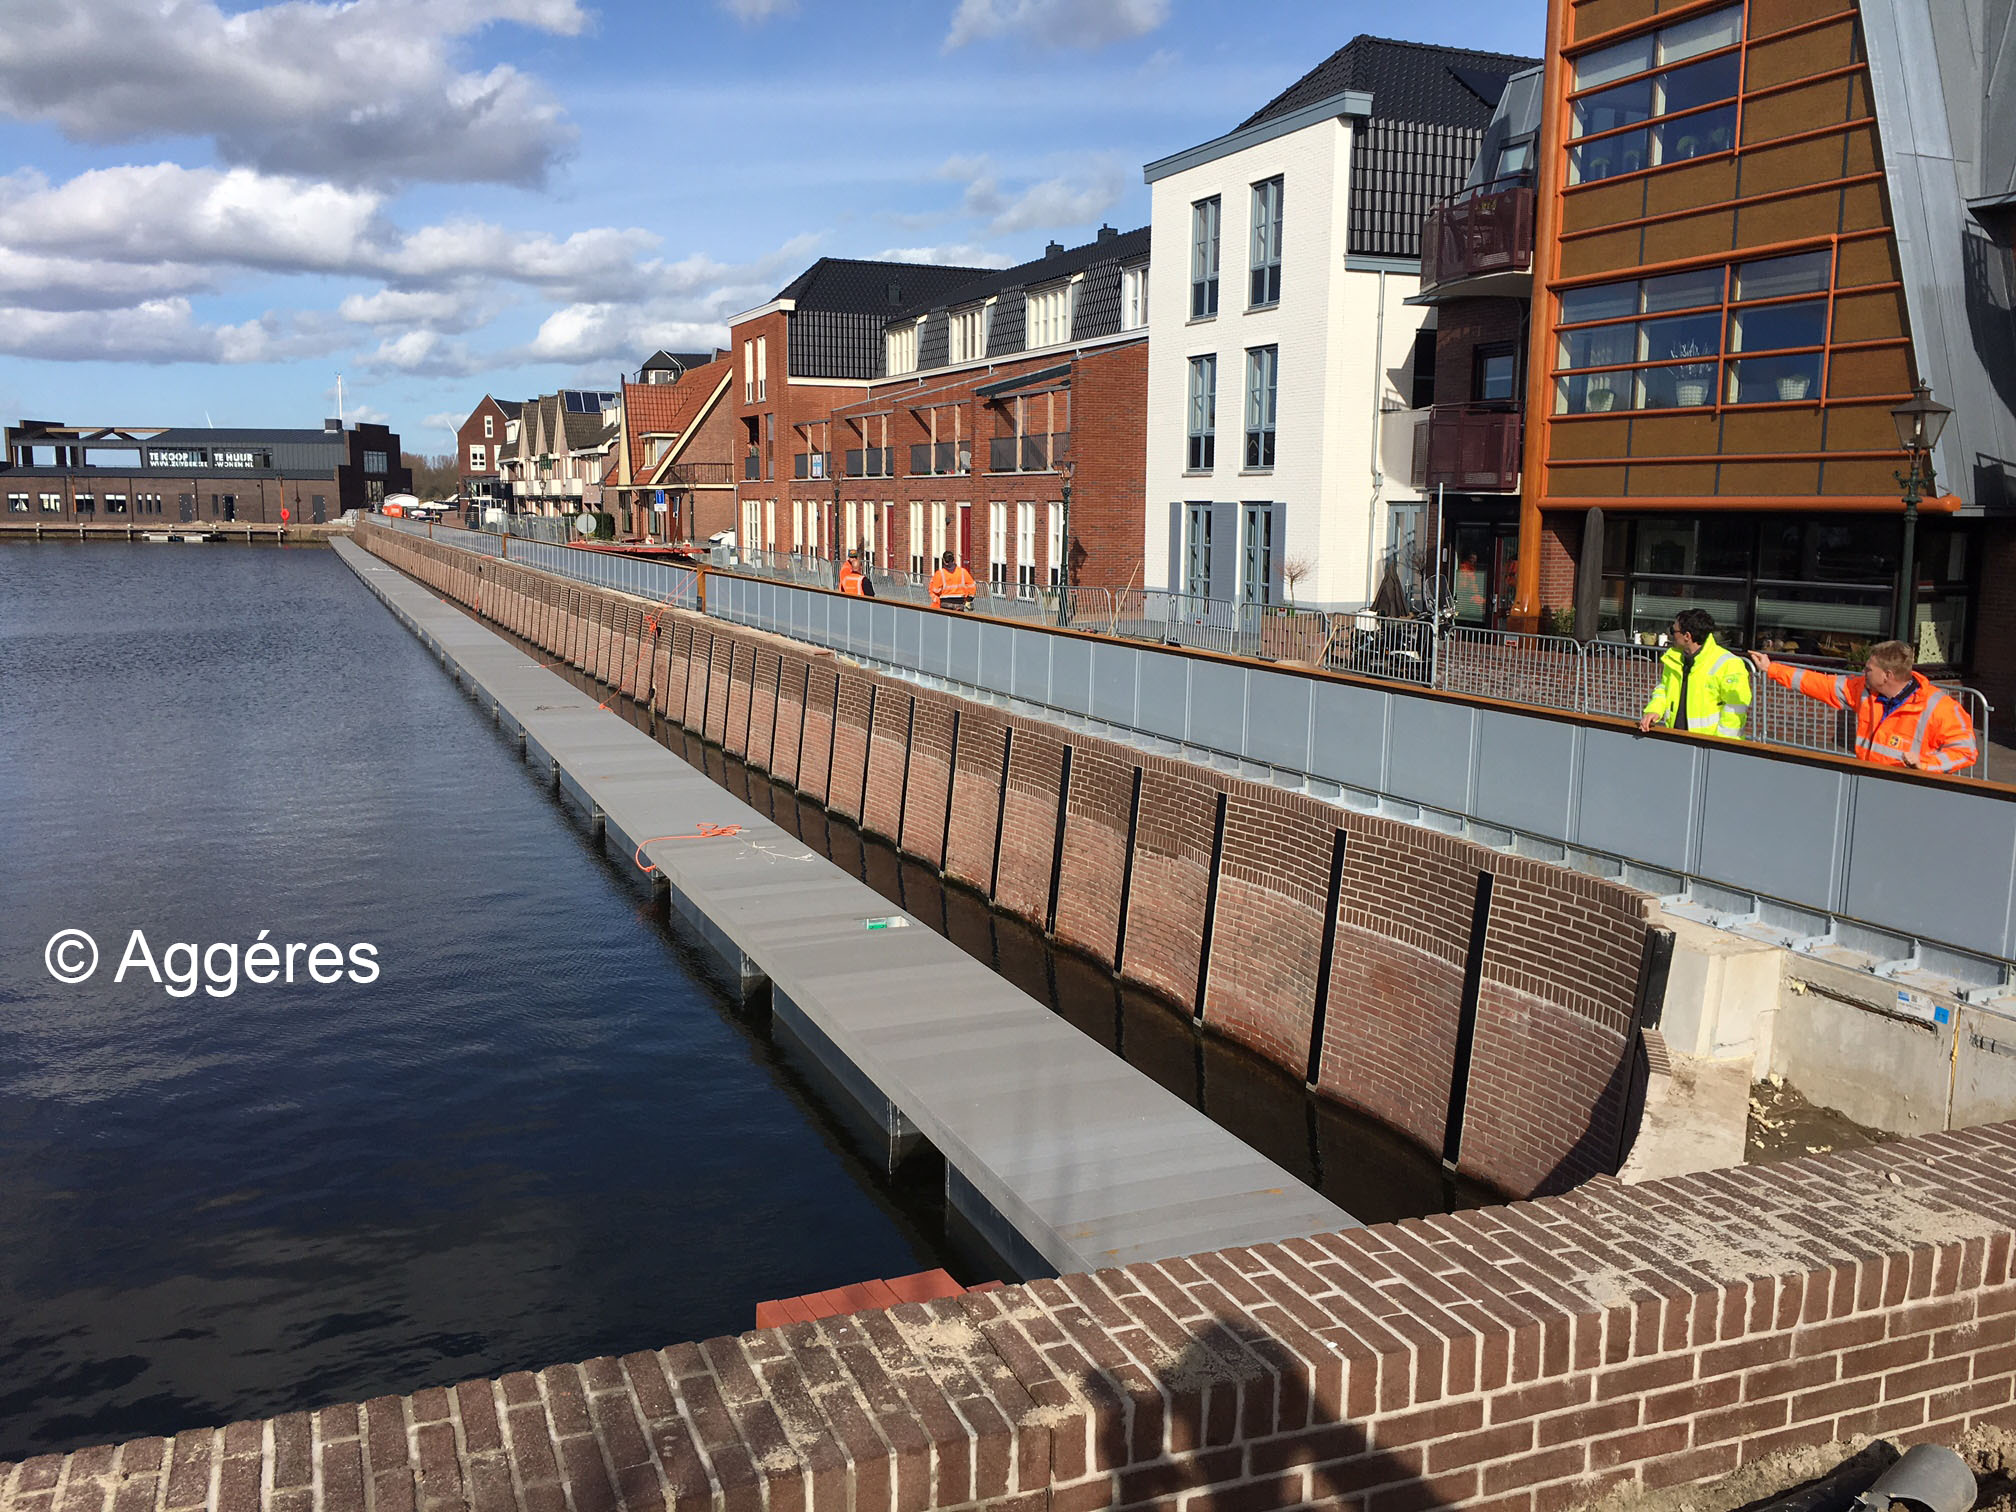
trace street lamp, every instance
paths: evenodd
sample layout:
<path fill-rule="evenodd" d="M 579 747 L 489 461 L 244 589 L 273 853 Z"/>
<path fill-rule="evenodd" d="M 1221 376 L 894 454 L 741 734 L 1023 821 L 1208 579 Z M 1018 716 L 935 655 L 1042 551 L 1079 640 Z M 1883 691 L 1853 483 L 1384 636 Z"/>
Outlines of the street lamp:
<path fill-rule="evenodd" d="M 1911 471 L 1894 473 L 1902 488 L 1905 508 L 1900 585 L 1895 620 L 1895 638 L 1908 644 L 1914 644 L 1912 615 L 1916 573 L 1915 540 L 1918 508 L 1923 492 L 1934 484 L 1929 457 L 1952 410 L 1934 401 L 1929 383 L 1922 379 L 1917 383 L 1914 397 L 1891 411 L 1902 448 L 1909 454 Z"/>

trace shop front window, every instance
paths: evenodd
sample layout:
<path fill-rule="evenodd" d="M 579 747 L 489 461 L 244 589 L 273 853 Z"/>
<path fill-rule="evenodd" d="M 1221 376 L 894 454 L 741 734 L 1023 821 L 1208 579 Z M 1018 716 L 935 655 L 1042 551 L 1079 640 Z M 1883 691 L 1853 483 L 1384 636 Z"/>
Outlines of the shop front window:
<path fill-rule="evenodd" d="M 1732 647 L 1809 660 L 1857 664 L 1870 645 L 1892 634 L 1901 555 L 1901 521 L 1892 516 L 1796 518 L 1708 512 L 1697 516 L 1655 515 L 1614 518 L 1605 530 L 1597 634 L 1655 644 L 1680 609 L 1699 606 L 1715 616 L 1719 637 Z M 1974 565 L 1971 528 L 1948 521 L 1925 521 L 1916 547 L 1915 645 L 1921 665 L 1940 669 L 1964 664 L 1971 627 Z"/>

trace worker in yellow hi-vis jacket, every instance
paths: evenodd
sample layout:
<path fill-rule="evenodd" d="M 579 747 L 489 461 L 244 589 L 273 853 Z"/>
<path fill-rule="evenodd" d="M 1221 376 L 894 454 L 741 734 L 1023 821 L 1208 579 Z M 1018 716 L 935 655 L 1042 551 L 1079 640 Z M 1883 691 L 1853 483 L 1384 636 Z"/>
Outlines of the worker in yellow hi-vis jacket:
<path fill-rule="evenodd" d="M 1752 682 L 1749 662 L 1717 643 L 1713 617 L 1705 610 L 1690 607 L 1675 617 L 1671 629 L 1671 643 L 1661 660 L 1659 685 L 1644 710 L 1639 729 L 1648 731 L 1656 725 L 1687 732 L 1741 740 L 1752 706 Z"/>

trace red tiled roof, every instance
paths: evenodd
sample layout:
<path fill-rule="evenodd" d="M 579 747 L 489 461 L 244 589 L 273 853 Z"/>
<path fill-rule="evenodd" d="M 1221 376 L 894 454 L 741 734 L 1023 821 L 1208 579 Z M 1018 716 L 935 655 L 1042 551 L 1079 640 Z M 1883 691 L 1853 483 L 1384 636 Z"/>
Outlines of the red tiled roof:
<path fill-rule="evenodd" d="M 640 484 L 653 470 L 647 459 L 646 437 L 685 433 L 704 404 L 732 369 L 732 360 L 725 356 L 686 371 L 674 384 L 624 384 L 625 415 L 631 453 L 631 477 Z"/>

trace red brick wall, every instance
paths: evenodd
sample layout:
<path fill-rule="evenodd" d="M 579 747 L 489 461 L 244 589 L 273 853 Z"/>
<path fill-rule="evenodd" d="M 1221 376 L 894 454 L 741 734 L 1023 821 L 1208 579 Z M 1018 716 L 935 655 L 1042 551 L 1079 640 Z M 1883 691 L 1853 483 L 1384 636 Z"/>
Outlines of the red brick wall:
<path fill-rule="evenodd" d="M 776 648 L 760 647 L 755 660 L 752 675 L 752 707 L 747 759 L 752 766 L 764 771 L 770 771 L 774 754 L 773 739 L 778 718 L 781 660 Z"/>
<path fill-rule="evenodd" d="M 733 741 L 749 719 L 748 674 L 760 647 L 780 655 L 784 687 L 772 757 L 776 775 L 844 816 L 857 816 L 867 758 L 870 689 L 876 702 L 878 827 L 934 865 L 945 828 L 947 765 L 952 767 L 946 874 L 1025 919 L 1046 923 L 1053 861 L 1059 865 L 1056 936 L 1106 962 L 1115 952 L 1121 893 L 1130 897 L 1120 974 L 1167 996 L 1180 1012 L 1195 1008 L 1217 807 L 1224 794 L 1226 819 L 1204 1010 L 1205 1025 L 1302 1076 L 1314 1055 L 1319 1090 L 1365 1110 L 1426 1148 L 1442 1152 L 1456 1076 L 1466 963 L 1476 956 L 1480 985 L 1457 1160 L 1462 1172 L 1518 1194 L 1563 1190 L 1614 1165 L 1619 1159 L 1646 917 L 1644 897 L 1602 880 L 1126 747 L 854 669 L 758 633 L 665 610 L 697 639 L 684 724 L 722 737 L 729 662 L 736 666 Z M 472 602 L 499 564 L 372 530 L 366 538 L 425 574 L 456 573 L 447 590 Z M 1339 830 L 1346 836 L 1327 995 L 1319 1006 L 1331 863 Z M 1470 940 L 1480 875 L 1493 880 L 1484 940 Z M 1125 842 L 1135 766 L 1142 768 L 1142 799 L 1132 860 Z M 1072 756 L 1063 857 L 1055 853 L 1067 745 Z M 623 601 L 598 590 L 588 596 L 607 620 Z M 909 794 L 901 793 L 904 738 L 911 739 Z M 914 736 L 906 708 L 919 702 Z"/>
<path fill-rule="evenodd" d="M 1572 511 L 1549 511 L 1543 515 L 1540 542 L 1540 570 L 1539 575 L 1541 607 L 1566 610 L 1574 607 L 1577 566 L 1579 560 L 1583 528 L 1583 515 Z"/>
<path fill-rule="evenodd" d="M 1430 1507 L 1542 1512 L 1750 1471 L 1750 1491 L 1704 1489 L 1698 1503 L 1734 1505 L 1787 1471 L 1787 1455 L 1883 1435 L 1900 1447 L 2016 1427 L 2016 1127 L 2001 1125 L 1628 1188 L 1603 1180 L 1569 1196 L 1117 1268 L 455 1385 L 0 1466 L 0 1512 L 358 1512 L 412 1504 L 473 1506 L 488 1512 L 562 1512 L 566 1507 L 891 1512 L 1330 1507 L 1389 1512 Z"/>
<path fill-rule="evenodd" d="M 951 817 L 943 869 L 948 876 L 992 896 L 997 833 L 1002 801 L 1002 785 L 1008 745 L 1006 717 L 985 706 L 962 704 L 950 795 Z"/>
<path fill-rule="evenodd" d="M 913 695 L 892 684 L 883 683 L 874 711 L 874 724 L 868 758 L 868 797 L 861 827 L 866 831 L 893 841 L 900 836 L 904 799 L 904 773 L 915 700 Z"/>
<path fill-rule="evenodd" d="M 1073 582 L 1081 585 L 1115 587 L 1141 586 L 1146 522 L 1145 492 L 1147 341 L 1089 353 L 1079 359 L 1074 373 L 1072 446 L 1079 463 L 1074 482 L 1070 528 L 1073 538 Z"/>
<path fill-rule="evenodd" d="M 839 674 L 838 713 L 833 736 L 833 765 L 827 804 L 831 810 L 858 822 L 862 812 L 868 753 L 868 729 L 875 684 L 866 676 L 851 672 Z"/>
<path fill-rule="evenodd" d="M 1344 819 L 1340 809 L 1241 783 L 1228 800 L 1205 1005 L 1205 1023 L 1288 1069 L 1305 1072 L 1313 1022 L 1335 831 Z"/>
<path fill-rule="evenodd" d="M 1159 758 L 1143 759 L 1143 781 L 1123 964 L 1125 974 L 1184 1007 L 1194 1006 L 1197 991 L 1218 789 L 1194 766 Z"/>
<path fill-rule="evenodd" d="M 943 870 L 946 866 L 945 844 L 953 764 L 956 714 L 954 701 L 940 694 L 917 694 L 917 710 L 911 746 L 908 785 L 905 795 L 900 843 L 903 851 Z"/>
<path fill-rule="evenodd" d="M 1062 789 L 1065 742 L 1055 729 L 1018 720 L 1009 760 L 1007 790 L 1003 807 L 994 903 L 999 907 L 1041 926 L 1045 925 L 1053 863 L 1056 853 L 1058 811 Z"/>
<path fill-rule="evenodd" d="M 1435 402 L 1441 405 L 1473 402 L 1474 351 L 1481 345 L 1508 344 L 1514 349 L 1522 375 L 1527 361 L 1522 332 L 1526 301 L 1516 299 L 1492 298 L 1452 301 L 1437 308 L 1435 388 Z M 1515 393 L 1524 395 L 1523 381 L 1515 385 Z"/>
<path fill-rule="evenodd" d="M 1113 879 L 1125 876 L 1135 765 L 1116 753 L 1097 745 L 1081 743 L 1074 750 L 1061 864 L 1055 934 L 1058 939 L 1109 966 L 1113 965 L 1118 934 L 1122 890 Z"/>

